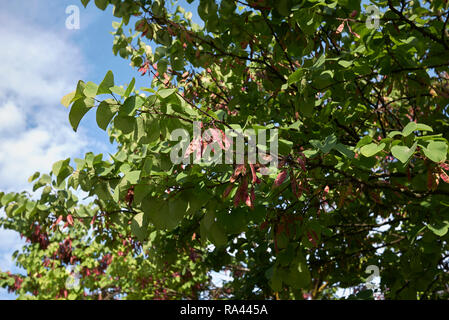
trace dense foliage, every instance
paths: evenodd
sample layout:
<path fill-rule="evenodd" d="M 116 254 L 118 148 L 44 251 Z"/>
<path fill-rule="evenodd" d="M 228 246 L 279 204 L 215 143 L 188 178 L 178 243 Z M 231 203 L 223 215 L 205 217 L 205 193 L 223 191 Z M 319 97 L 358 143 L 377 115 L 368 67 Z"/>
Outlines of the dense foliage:
<path fill-rule="evenodd" d="M 125 87 L 115 84 L 113 73 L 109 71 L 101 83 L 79 81 L 75 91 L 63 98 L 62 103 L 70 108 L 69 120 L 75 131 L 86 112 L 96 112 L 98 126 L 106 131 L 119 148 L 110 160 L 89 152 L 84 159 L 65 160 L 55 163 L 50 175 L 33 175 L 34 190 L 44 190 L 36 201 L 25 193 L 0 195 L 7 217 L 1 220 L 2 227 L 20 232 L 29 241 L 14 257 L 27 275 L 0 273 L 0 284 L 19 294 L 19 298 L 200 298 L 274 299 L 335 298 L 337 289 L 353 287 L 358 298 L 370 298 L 373 291 L 365 290 L 366 268 L 372 264 L 380 269 L 380 291 L 385 299 L 448 298 L 449 266 L 449 166 L 447 162 L 449 130 L 448 104 L 449 100 L 449 5 L 447 1 L 267 0 L 200 0 L 197 7 L 202 24 L 193 23 L 191 13 L 178 6 L 170 6 L 162 0 L 95 0 L 95 5 L 103 10 L 110 4 L 121 23 L 114 22 L 113 53 L 131 61 L 131 66 L 148 79 L 147 88 L 136 89 L 134 79 Z M 173 130 L 183 128 L 193 135 L 194 122 L 200 122 L 202 130 L 213 128 L 222 131 L 229 128 L 278 129 L 279 167 L 268 175 L 261 174 L 262 164 L 173 163 L 169 155 L 178 143 L 169 138 Z M 191 157 L 212 143 L 221 143 L 215 134 L 210 140 L 192 141 L 185 153 Z M 211 271 L 229 271 L 233 279 L 217 289 L 210 282 Z M 80 285 L 67 289 L 67 267 L 78 268 Z M 88 202 L 76 199 L 77 189 L 91 195 Z"/>

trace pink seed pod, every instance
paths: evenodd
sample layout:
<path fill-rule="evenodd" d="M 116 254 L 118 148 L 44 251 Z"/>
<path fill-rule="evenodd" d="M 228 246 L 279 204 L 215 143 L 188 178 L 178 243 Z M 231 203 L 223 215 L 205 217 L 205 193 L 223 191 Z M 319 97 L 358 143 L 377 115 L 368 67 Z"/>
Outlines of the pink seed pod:
<path fill-rule="evenodd" d="M 281 185 L 285 180 L 287 176 L 287 172 L 288 171 L 284 170 L 280 172 L 274 182 L 274 186 L 276 186 L 276 187 Z"/>

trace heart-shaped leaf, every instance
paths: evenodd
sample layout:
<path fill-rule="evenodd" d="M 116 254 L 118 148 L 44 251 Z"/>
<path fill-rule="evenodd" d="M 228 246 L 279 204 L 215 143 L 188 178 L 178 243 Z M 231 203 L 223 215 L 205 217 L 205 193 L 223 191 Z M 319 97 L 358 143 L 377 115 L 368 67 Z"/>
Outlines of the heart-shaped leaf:
<path fill-rule="evenodd" d="M 411 122 L 407 124 L 402 131 L 402 135 L 405 137 L 409 135 L 414 131 L 420 130 L 421 131 L 431 131 L 432 133 L 433 129 L 430 126 L 423 124 L 412 122 Z"/>
<path fill-rule="evenodd" d="M 431 160 L 438 163 L 439 162 L 443 162 L 446 160 L 448 147 L 446 143 L 441 141 L 432 141 L 428 144 L 427 148 L 423 148 L 423 151 L 426 156 Z"/>
<path fill-rule="evenodd" d="M 396 158 L 404 164 L 408 162 L 408 161 L 414 153 L 416 149 L 417 145 L 416 141 L 415 144 L 410 148 L 406 146 L 402 146 L 396 145 L 392 147 L 391 151 L 394 157 Z"/>
<path fill-rule="evenodd" d="M 441 237 L 445 235 L 448 231 L 449 227 L 449 223 L 448 221 L 444 221 L 433 225 L 433 226 L 429 224 L 427 226 L 434 234 Z"/>
<path fill-rule="evenodd" d="M 368 157 L 374 156 L 374 155 L 383 150 L 386 145 L 385 143 L 382 143 L 378 145 L 375 143 L 370 143 L 361 147 L 360 151 L 363 156 Z"/>

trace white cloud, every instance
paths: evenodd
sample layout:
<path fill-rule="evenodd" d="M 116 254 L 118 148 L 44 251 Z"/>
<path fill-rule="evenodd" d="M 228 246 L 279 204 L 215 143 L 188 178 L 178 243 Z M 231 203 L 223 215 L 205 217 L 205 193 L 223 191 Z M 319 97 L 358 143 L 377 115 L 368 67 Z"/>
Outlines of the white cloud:
<path fill-rule="evenodd" d="M 78 80 L 85 78 L 86 69 L 82 51 L 71 41 L 65 28 L 53 29 L 50 22 L 44 27 L 42 12 L 50 18 L 57 11 L 40 12 L 46 8 L 55 8 L 55 3 L 46 5 L 47 1 L 29 0 L 26 5 L 18 2 L 3 3 L 0 15 L 0 39 L 2 39 L 2 49 L 0 55 L 0 191 L 9 192 L 18 192 L 31 189 L 31 185 L 27 183 L 27 178 L 36 171 L 49 172 L 53 163 L 61 159 L 82 155 L 88 149 L 95 149 L 88 142 L 86 130 L 82 128 L 75 134 L 68 123 L 68 111 L 60 103 L 61 97 L 74 89 Z M 15 231 L 0 229 L 0 270 L 20 271 L 14 264 L 11 257 L 12 253 L 23 245 L 24 241 Z M 5 289 L 0 289 L 0 298 L 13 298 L 14 294 L 7 294 Z M 57 8 L 62 13 L 57 19 L 65 21 L 64 5 Z M 38 8 L 39 3 L 42 8 Z"/>
<path fill-rule="evenodd" d="M 28 108 L 40 104 L 51 104 L 55 106 L 63 95 L 73 88 L 75 83 L 85 72 L 81 50 L 71 43 L 62 29 L 60 35 L 53 30 L 33 25 L 26 21 L 21 21 L 0 15 L 2 22 L 0 29 L 0 36 L 4 44 L 0 54 L 0 62 L 2 69 L 0 76 L 0 91 L 2 96 L 12 96 L 20 102 L 28 104 Z"/>
<path fill-rule="evenodd" d="M 54 161 L 80 155 L 87 144 L 86 135 L 74 133 L 68 122 L 67 110 L 60 103 L 61 97 L 74 89 L 78 80 L 84 77 L 85 71 L 81 50 L 68 39 L 63 30 L 59 33 L 54 30 L 41 27 L 22 20 L 18 16 L 9 17 L 4 14 L 0 14 L 1 23 L 0 30 L 0 37 L 5 45 L 0 52 L 0 118 L 0 190 L 17 191 L 31 188 L 27 183 L 27 178 L 36 171 L 49 172 Z"/>
<path fill-rule="evenodd" d="M 1 106 L 0 107 L 0 133 L 9 133 L 17 128 L 25 127 L 26 122 L 25 116 L 13 102 L 8 102 Z"/>

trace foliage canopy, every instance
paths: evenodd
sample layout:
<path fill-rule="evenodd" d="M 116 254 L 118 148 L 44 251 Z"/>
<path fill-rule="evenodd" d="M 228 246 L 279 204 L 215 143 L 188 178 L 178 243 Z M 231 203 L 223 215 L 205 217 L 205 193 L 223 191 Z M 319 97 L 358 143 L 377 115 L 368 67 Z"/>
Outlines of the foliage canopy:
<path fill-rule="evenodd" d="M 148 76 L 148 87 L 136 89 L 134 79 L 126 86 L 117 85 L 110 70 L 100 84 L 79 81 L 75 91 L 64 97 L 61 103 L 70 108 L 69 120 L 75 132 L 85 113 L 95 112 L 98 126 L 109 133 L 111 142 L 117 142 L 117 152 L 108 159 L 89 152 L 84 159 L 68 159 L 54 163 L 51 174 L 36 174 L 29 179 L 42 194 L 36 200 L 26 193 L 0 194 L 0 200 L 7 216 L 0 220 L 4 228 L 17 231 L 30 241 L 14 256 L 27 275 L 0 273 L 0 284 L 16 292 L 20 298 L 114 298 L 148 299 L 201 298 L 272 299 L 335 298 L 337 288 L 356 287 L 360 298 L 370 297 L 373 292 L 364 290 L 367 265 L 380 267 L 380 290 L 386 299 L 448 298 L 449 182 L 447 158 L 449 127 L 448 109 L 449 95 L 449 5 L 447 1 L 267 0 L 199 0 L 198 10 L 202 25 L 192 22 L 192 12 L 165 4 L 163 0 L 94 0 L 95 5 L 103 11 L 110 4 L 121 22 L 114 22 L 113 53 L 129 61 L 142 76 Z M 261 176 L 260 165 L 204 164 L 173 164 L 169 155 L 176 142 L 170 140 L 170 132 L 181 127 L 192 133 L 194 120 L 202 123 L 202 128 L 229 128 L 278 129 L 280 162 L 276 172 Z M 218 289 L 211 284 L 208 272 L 228 270 L 234 279 Z M 80 287 L 67 289 L 68 266 L 79 268 Z M 366 9 L 370 3 L 379 9 L 378 26 L 369 23 L 373 18 Z M 79 201 L 75 194 L 79 189 L 89 194 L 91 202 Z M 80 0 L 86 7 L 90 0 Z"/>

